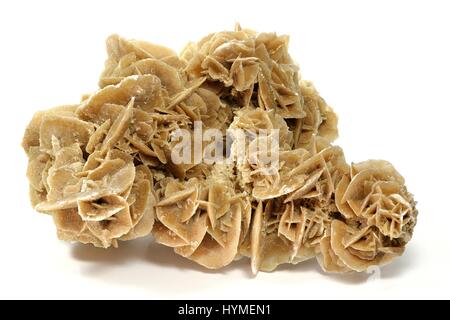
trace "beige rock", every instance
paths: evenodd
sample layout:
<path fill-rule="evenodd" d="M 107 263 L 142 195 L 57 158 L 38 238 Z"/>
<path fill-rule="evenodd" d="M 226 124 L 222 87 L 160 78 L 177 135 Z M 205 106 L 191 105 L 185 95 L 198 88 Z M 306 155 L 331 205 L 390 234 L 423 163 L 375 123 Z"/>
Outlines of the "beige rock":
<path fill-rule="evenodd" d="M 402 254 L 413 233 L 417 217 L 416 205 L 411 194 L 407 191 L 403 177 L 386 161 L 374 160 L 348 165 L 342 149 L 331 143 L 338 137 L 337 116 L 320 95 L 312 83 L 301 78 L 298 67 L 288 53 L 289 38 L 272 33 L 258 33 L 238 26 L 234 30 L 209 34 L 198 42 L 188 44 L 179 56 L 170 49 L 144 41 L 128 40 L 113 34 L 107 41 L 108 58 L 100 78 L 98 91 L 82 96 L 80 103 L 37 112 L 26 129 L 22 145 L 29 158 L 27 171 L 31 202 L 36 210 L 52 215 L 59 239 L 106 248 L 117 247 L 120 242 L 152 235 L 158 243 L 173 248 L 175 253 L 211 269 L 221 268 L 242 257 L 248 257 L 253 272 L 274 270 L 282 263 L 296 264 L 316 257 L 324 271 L 333 273 L 360 272 L 372 266 L 386 264 Z M 195 153 L 190 154 L 192 163 L 178 164 L 171 157 L 177 142 L 173 134 L 180 128 L 192 135 L 196 121 L 201 121 L 202 130 L 217 128 L 225 141 L 227 134 L 235 139 L 229 148 L 233 160 L 242 155 L 241 162 L 194 163 Z M 278 165 L 275 169 L 260 159 L 261 151 L 253 147 L 271 140 L 256 134 L 278 129 Z M 237 135 L 228 129 L 245 131 L 248 139 L 239 145 Z M 200 142 L 200 152 L 205 153 L 206 142 Z"/>

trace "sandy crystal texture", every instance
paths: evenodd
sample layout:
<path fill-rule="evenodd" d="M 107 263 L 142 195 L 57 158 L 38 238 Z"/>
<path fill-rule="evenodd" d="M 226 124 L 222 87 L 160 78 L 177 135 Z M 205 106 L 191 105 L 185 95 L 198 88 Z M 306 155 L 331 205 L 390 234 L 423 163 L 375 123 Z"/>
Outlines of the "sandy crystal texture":
<path fill-rule="evenodd" d="M 29 158 L 28 171 L 31 201 L 36 210 L 52 216 L 60 239 L 79 242 L 104 248 L 117 247 L 120 242 L 153 235 L 157 242 L 173 248 L 176 253 L 212 269 L 221 268 L 242 257 L 250 257 L 252 271 L 271 271 L 283 263 L 295 264 L 315 257 L 326 272 L 365 271 L 369 266 L 386 264 L 402 254 L 413 233 L 417 215 L 413 197 L 406 189 L 403 178 L 389 162 L 372 160 L 352 165 L 347 164 L 342 149 L 331 144 L 337 137 L 337 116 L 320 96 L 312 83 L 301 79 L 298 68 L 288 53 L 288 37 L 242 29 L 238 25 L 235 30 L 209 34 L 198 42 L 188 44 L 180 55 L 169 49 L 143 41 L 129 40 L 113 35 L 107 39 L 108 57 L 96 92 L 84 96 L 79 104 L 63 106 L 36 113 L 25 131 L 23 146 Z M 207 164 L 177 165 L 171 161 L 171 152 L 176 143 L 170 136 L 177 129 L 193 130 L 193 121 L 202 121 L 204 129 L 217 128 L 225 132 L 228 128 L 249 130 L 280 129 L 280 168 L 270 176 L 261 174 L 261 165 L 247 160 L 253 155 L 246 149 L 246 161 L 233 164 Z"/>

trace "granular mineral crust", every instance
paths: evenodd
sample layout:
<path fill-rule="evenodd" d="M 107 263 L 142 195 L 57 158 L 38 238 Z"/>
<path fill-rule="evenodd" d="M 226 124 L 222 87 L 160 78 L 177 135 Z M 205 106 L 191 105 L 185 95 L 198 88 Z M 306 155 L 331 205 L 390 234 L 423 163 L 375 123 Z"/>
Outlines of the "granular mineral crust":
<path fill-rule="evenodd" d="M 79 104 L 63 106 L 36 113 L 26 129 L 22 145 L 29 158 L 27 173 L 31 201 L 36 210 L 52 216 L 60 239 L 104 248 L 117 247 L 120 242 L 152 235 L 158 243 L 173 248 L 176 253 L 211 269 L 221 268 L 242 257 L 249 257 L 253 272 L 274 270 L 279 264 L 296 263 L 315 258 L 326 272 L 361 272 L 375 265 L 384 265 L 403 253 L 416 225 L 417 212 L 413 196 L 407 191 L 403 177 L 386 161 L 373 160 L 348 165 L 341 148 L 332 144 L 337 137 L 337 117 L 310 81 L 301 79 L 298 67 L 288 53 L 288 37 L 242 29 L 238 24 L 234 31 L 212 33 L 196 43 L 189 43 L 179 56 L 170 49 L 143 41 L 129 40 L 113 35 L 107 39 L 108 57 L 100 77 L 98 90 L 82 98 Z M 276 128 L 279 133 L 279 167 L 269 174 L 252 146 L 253 140 L 239 147 L 235 142 L 230 146 L 231 157 L 242 152 L 244 161 L 218 163 L 199 162 L 177 163 L 171 156 L 177 144 L 173 134 L 179 129 L 194 134 L 195 124 L 200 122 L 203 130 L 218 128 L 225 138 L 229 129 L 257 132 Z"/>

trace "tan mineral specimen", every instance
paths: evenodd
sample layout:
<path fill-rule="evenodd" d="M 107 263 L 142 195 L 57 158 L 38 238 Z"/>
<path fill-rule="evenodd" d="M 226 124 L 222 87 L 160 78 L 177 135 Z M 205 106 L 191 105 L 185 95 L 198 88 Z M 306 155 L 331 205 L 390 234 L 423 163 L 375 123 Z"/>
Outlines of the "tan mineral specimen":
<path fill-rule="evenodd" d="M 279 264 L 296 263 L 315 257 L 326 272 L 362 272 L 371 266 L 386 264 L 402 254 L 411 238 L 418 214 L 413 197 L 406 189 L 403 178 L 389 162 L 372 160 L 348 165 L 342 149 L 332 144 L 337 137 L 337 117 L 310 81 L 301 79 L 298 67 L 288 53 L 289 38 L 271 33 L 258 33 L 237 26 L 234 31 L 212 33 L 196 43 L 189 43 L 179 55 L 167 48 L 142 41 L 128 40 L 113 34 L 107 41 L 108 57 L 96 92 L 83 97 L 80 103 L 37 112 L 26 129 L 22 145 L 29 158 L 28 173 L 31 203 L 36 210 L 52 216 L 60 239 L 79 242 L 104 248 L 117 247 L 120 242 L 153 235 L 158 243 L 174 248 L 176 253 L 211 269 L 221 268 L 242 257 L 249 257 L 253 272 L 274 270 Z M 268 175 L 251 145 L 262 141 L 251 140 L 242 146 L 231 145 L 231 155 L 243 153 L 243 161 L 221 163 L 195 162 L 178 164 L 171 156 L 176 144 L 174 133 L 180 129 L 193 134 L 199 121 L 202 129 L 218 128 L 225 138 L 228 129 L 257 132 L 275 129 L 279 131 L 279 167 Z"/>

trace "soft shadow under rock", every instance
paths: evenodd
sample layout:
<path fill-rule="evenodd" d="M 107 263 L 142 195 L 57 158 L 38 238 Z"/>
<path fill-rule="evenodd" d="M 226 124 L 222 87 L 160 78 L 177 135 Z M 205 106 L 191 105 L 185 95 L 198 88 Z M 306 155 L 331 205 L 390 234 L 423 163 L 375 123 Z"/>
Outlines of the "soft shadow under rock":
<path fill-rule="evenodd" d="M 138 261 L 143 261 L 150 264 L 180 270 L 189 270 L 203 273 L 222 274 L 235 270 L 243 269 L 244 260 L 248 270 L 249 268 L 247 259 L 236 261 L 226 267 L 219 270 L 210 270 L 201 266 L 194 262 L 180 256 L 174 253 L 172 248 L 163 246 L 153 241 L 150 242 L 145 239 L 139 239 L 134 241 L 120 243 L 119 248 L 106 250 L 89 245 L 75 244 L 72 248 L 72 257 L 80 261 L 105 265 L 121 265 Z"/>
<path fill-rule="evenodd" d="M 123 285 L 174 293 L 179 293 L 187 289 L 195 291 L 201 291 L 214 286 L 220 285 L 218 279 L 224 277 L 233 272 L 243 275 L 248 280 L 251 276 L 249 264 L 246 258 L 235 262 L 226 267 L 219 270 L 209 270 L 197 264 L 174 253 L 173 249 L 165 247 L 147 239 L 142 239 L 129 242 L 120 243 L 119 248 L 106 250 L 87 245 L 76 244 L 72 246 L 71 256 L 82 263 L 80 270 L 84 275 L 101 281 Z M 204 277 L 192 277 L 196 273 L 210 274 Z M 165 271 L 163 272 L 155 272 L 156 269 Z"/>
<path fill-rule="evenodd" d="M 209 274 L 209 277 L 201 277 L 203 281 L 198 281 L 193 285 L 198 289 L 209 286 L 219 277 L 223 277 L 236 272 L 245 278 L 250 279 L 254 277 L 251 273 L 250 262 L 248 258 L 243 258 L 232 263 L 228 266 L 219 270 L 209 270 L 197 264 L 174 253 L 172 249 L 158 244 L 147 239 L 140 239 L 130 242 L 124 242 L 120 244 L 119 248 L 106 250 L 87 245 L 76 244 L 72 246 L 72 258 L 85 263 L 80 270 L 86 275 L 104 280 L 142 287 L 156 287 L 162 290 L 176 290 L 180 283 L 186 282 L 186 273 L 198 273 Z M 285 264 L 278 267 L 275 272 L 299 273 L 314 272 L 333 281 L 351 285 L 357 285 L 373 280 L 377 277 L 382 280 L 397 277 L 411 268 L 416 258 L 413 246 L 406 251 L 404 256 L 397 259 L 391 264 L 380 269 L 369 272 L 341 274 L 328 274 L 323 272 L 315 258 L 295 265 Z M 171 270 L 169 279 L 165 279 L 163 274 L 151 275 L 151 266 L 160 266 L 167 270 Z"/>

